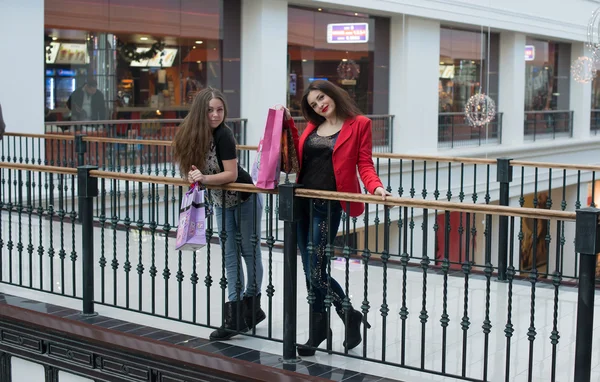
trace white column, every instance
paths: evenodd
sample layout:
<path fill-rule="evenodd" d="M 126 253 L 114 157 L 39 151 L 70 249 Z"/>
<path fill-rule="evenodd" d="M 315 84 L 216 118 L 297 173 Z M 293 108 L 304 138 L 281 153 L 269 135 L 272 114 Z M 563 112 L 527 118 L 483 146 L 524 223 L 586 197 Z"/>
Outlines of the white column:
<path fill-rule="evenodd" d="M 287 42 L 288 4 L 287 0 L 243 0 L 242 5 L 241 81 L 241 118 L 248 118 L 247 133 L 247 144 L 252 145 L 258 144 L 263 131 L 268 109 L 276 104 L 286 105 L 287 79 Z"/>
<path fill-rule="evenodd" d="M 573 133 L 573 137 L 583 139 L 589 137 L 590 133 L 591 103 L 592 83 L 590 82 L 583 84 L 574 80 L 572 75 L 570 75 L 570 110 L 574 111 Z M 571 62 L 582 56 L 586 56 L 586 50 L 584 42 L 577 42 L 572 44 L 571 49 Z"/>
<path fill-rule="evenodd" d="M 524 123 L 525 101 L 525 51 L 526 37 L 524 34 L 513 32 L 502 32 L 500 36 L 499 90 L 498 111 L 503 113 L 502 130 L 502 143 L 505 145 L 518 145 L 524 143 Z"/>
<path fill-rule="evenodd" d="M 15 132 L 40 134 L 44 132 L 44 19 L 44 0 L 1 0 L 0 6 L 0 51 L 4 59 L 0 60 L 0 100 L 7 131 Z M 18 52 L 18 58 L 13 55 Z"/>
<path fill-rule="evenodd" d="M 440 47 L 440 21 L 408 16 L 396 16 L 391 19 L 390 62 L 390 114 L 395 115 L 394 124 L 394 152 L 433 153 L 437 151 L 438 133 L 438 90 Z"/>

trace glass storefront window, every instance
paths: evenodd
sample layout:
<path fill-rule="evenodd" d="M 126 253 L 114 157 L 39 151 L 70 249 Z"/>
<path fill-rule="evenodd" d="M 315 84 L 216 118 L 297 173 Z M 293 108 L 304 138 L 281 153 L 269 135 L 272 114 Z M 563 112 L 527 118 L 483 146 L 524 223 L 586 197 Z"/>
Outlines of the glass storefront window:
<path fill-rule="evenodd" d="M 238 0 L 45 0 L 46 77 L 45 83 L 47 118 L 54 120 L 66 120 L 79 118 L 73 110 L 82 105 L 67 105 L 68 98 L 88 81 L 97 83 L 97 91 L 102 93 L 105 104 L 105 113 L 93 113 L 92 119 L 180 118 L 186 115 L 194 95 L 200 90 L 208 86 L 219 88 L 230 98 L 230 117 L 239 117 L 239 38 L 224 30 L 223 19 L 240 19 L 241 6 Z M 237 72 L 237 82 L 223 79 L 223 57 L 238 64 L 236 69 L 228 71 Z M 224 42 L 224 35 L 237 39 L 237 43 Z"/>
<path fill-rule="evenodd" d="M 326 79 L 337 84 L 346 90 L 352 96 L 363 113 L 368 114 L 387 114 L 389 97 L 389 19 L 349 12 L 289 7 L 288 16 L 288 67 L 289 71 L 288 106 L 293 116 L 301 115 L 300 104 L 304 90 L 314 79 Z"/>
<path fill-rule="evenodd" d="M 558 110 L 569 110 L 570 72 L 570 65 L 571 49 L 570 44 L 539 40 L 527 37 L 526 42 L 525 56 L 526 64 L 525 91 L 525 111 Z"/>
<path fill-rule="evenodd" d="M 480 32 L 460 30 L 446 27 L 442 27 L 440 33 L 439 108 L 439 113 L 463 112 L 468 101 L 473 95 L 483 92 L 490 96 L 497 104 L 498 100 L 498 74 L 499 52 L 499 35 L 495 33 Z"/>

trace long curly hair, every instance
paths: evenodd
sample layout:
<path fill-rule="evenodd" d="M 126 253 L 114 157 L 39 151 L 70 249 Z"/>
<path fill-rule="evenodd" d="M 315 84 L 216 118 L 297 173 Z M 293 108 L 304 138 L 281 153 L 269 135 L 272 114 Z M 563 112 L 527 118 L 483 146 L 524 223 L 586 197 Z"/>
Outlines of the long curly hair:
<path fill-rule="evenodd" d="M 321 125 L 325 120 L 325 118 L 317 114 L 315 110 L 310 106 L 307 99 L 310 92 L 314 90 L 317 90 L 322 92 L 331 98 L 335 103 L 335 111 L 338 118 L 345 120 L 363 114 L 356 105 L 354 101 L 346 91 L 329 81 L 325 80 L 315 80 L 309 85 L 305 91 L 301 101 L 301 107 L 302 113 L 305 119 L 317 126 Z"/>
<path fill-rule="evenodd" d="M 227 104 L 223 95 L 219 90 L 209 87 L 199 92 L 195 98 L 188 114 L 182 122 L 175 136 L 172 144 L 174 161 L 178 164 L 181 176 L 185 179 L 194 164 L 200 170 L 204 169 L 207 155 L 210 149 L 211 142 L 213 138 L 213 130 L 210 125 L 208 116 L 209 104 L 212 99 L 218 99 L 222 101 L 224 108 L 224 121 L 227 117 Z"/>

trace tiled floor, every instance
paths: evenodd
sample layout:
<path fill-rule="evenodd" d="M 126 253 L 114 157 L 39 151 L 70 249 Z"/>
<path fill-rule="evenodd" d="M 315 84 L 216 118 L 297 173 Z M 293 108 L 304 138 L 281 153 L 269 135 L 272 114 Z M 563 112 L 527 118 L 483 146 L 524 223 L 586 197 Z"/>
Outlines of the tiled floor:
<path fill-rule="evenodd" d="M 368 382 L 375 381 L 382 382 L 393 381 L 390 379 L 349 370 L 305 360 L 292 364 L 283 363 L 280 356 L 235 345 L 230 342 L 212 342 L 202 338 L 127 322 L 103 316 L 89 317 L 81 315 L 79 311 L 72 309 L 0 293 L 0 310 L 3 305 L 9 305 L 50 314 L 69 320 L 79 321 L 124 333 L 134 334 L 143 337 L 166 342 L 179 346 L 196 349 L 254 363 L 304 374 L 321 377 L 336 381 Z"/>
<path fill-rule="evenodd" d="M 346 373 L 364 373 L 381 378 L 408 381 L 454 381 L 434 373 L 461 376 L 464 367 L 465 377 L 482 381 L 485 367 L 489 381 L 505 381 L 507 340 L 504 330 L 508 319 L 508 284 L 491 280 L 488 317 L 492 327 L 487 339 L 482 329 L 486 316 L 486 279 L 479 274 L 469 277 L 467 290 L 461 274 L 449 277 L 445 286 L 443 276 L 432 271 L 425 278 L 420 268 L 408 270 L 405 275 L 400 267 L 388 267 L 386 271 L 377 260 L 366 266 L 354 260 L 349 265 L 348 284 L 354 307 L 358 309 L 367 299 L 369 307 L 368 320 L 372 325 L 363 344 L 349 353 L 355 358 L 318 352 L 316 356 L 305 358 L 298 368 L 309 372 L 325 365 L 332 367 L 332 380 L 354 377 Z M 195 254 L 188 252 L 179 255 L 173 248 L 175 240 L 143 236 L 141 242 L 137 235 L 96 228 L 95 245 L 95 267 L 96 309 L 101 315 L 119 320 L 114 322 L 98 318 L 96 324 L 102 326 L 117 324 L 133 333 L 155 337 L 163 334 L 139 326 L 148 326 L 172 332 L 174 341 L 176 332 L 195 338 L 207 338 L 212 330 L 204 326 L 220 326 L 223 293 L 219 283 L 222 275 L 220 246 L 213 245 Z M 12 253 L 3 247 L 1 276 L 4 283 L 20 284 L 55 292 L 51 294 L 0 284 L 0 291 L 80 310 L 80 302 L 67 296 L 74 294 L 81 297 L 81 253 L 77 253 L 76 263 L 71 260 L 74 239 L 76 252 L 80 251 L 80 229 L 66 224 L 61 240 L 57 222 L 53 227 L 52 245 L 56 254 L 51 262 L 48 253 L 50 241 L 48 221 L 43 221 L 42 257 L 36 251 L 40 243 L 37 222 L 32 224 L 32 243 L 34 250 L 31 263 L 26 249 L 20 257 L 16 247 L 20 238 L 14 226 L 11 233 L 14 246 Z M 538 283 L 534 291 L 528 281 L 515 281 L 512 291 L 511 319 L 514 331 L 510 346 L 509 381 L 527 381 L 530 369 L 534 380 L 549 381 L 551 377 L 553 347 L 550 338 L 553 329 L 554 291 L 551 284 Z M 271 314 L 270 326 L 266 321 L 257 327 L 256 334 L 262 338 L 239 336 L 221 346 L 242 353 L 237 356 L 273 360 L 281 355 L 281 341 L 283 334 L 283 254 L 263 249 L 264 278 L 263 283 L 263 309 Z M 572 286 L 560 286 L 557 316 L 557 328 L 560 338 L 556 348 L 556 381 L 573 381 L 576 304 L 577 292 Z M 308 335 L 308 310 L 301 266 L 298 260 L 298 342 L 304 342 Z M 344 324 L 332 312 L 333 352 L 343 353 Z M 592 380 L 600 380 L 600 333 L 593 336 L 594 347 Z M 332 264 L 332 275 L 345 286 L 345 261 L 335 260 Z M 445 307 L 449 320 L 445 335 L 440 321 Z M 399 315 L 404 301 L 409 313 L 404 325 Z M 9 237 L 7 224 L 2 224 L 1 235 L 6 246 Z M 270 300 L 264 292 L 271 283 L 275 294 Z M 533 343 L 527 338 L 530 325 L 536 330 Z M 25 249 L 30 244 L 26 229 L 21 240 Z M 600 313 L 594 316 L 594 328 L 600 327 Z M 198 283 L 193 285 L 190 277 L 197 271 Z M 399 364 L 404 353 L 404 368 L 383 363 Z M 128 260 L 132 270 L 127 274 L 123 269 Z M 99 266 L 103 254 L 106 262 L 104 270 Z M 423 366 L 429 373 L 413 371 Z M 66 255 L 63 263 L 59 255 L 62 249 Z M 468 328 L 463 325 L 463 317 L 468 317 Z M 209 346 L 198 339 L 196 346 Z M 533 351 L 530 366 L 529 357 L 531 344 Z M 154 265 L 157 276 L 150 277 Z M 600 307 L 600 296 L 595 303 Z M 12 273 L 8 268 L 12 260 Z M 368 274 L 366 293 L 364 286 Z"/>

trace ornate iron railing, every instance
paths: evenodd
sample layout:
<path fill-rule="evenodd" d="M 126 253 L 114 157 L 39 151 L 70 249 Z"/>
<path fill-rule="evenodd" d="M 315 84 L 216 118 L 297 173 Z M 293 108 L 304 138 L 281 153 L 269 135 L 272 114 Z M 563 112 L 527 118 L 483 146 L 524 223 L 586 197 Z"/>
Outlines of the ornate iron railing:
<path fill-rule="evenodd" d="M 134 119 L 112 120 L 90 121 L 65 121 L 45 122 L 45 133 L 50 134 L 57 134 L 69 136 L 80 134 L 102 138 L 117 138 L 141 140 L 164 140 L 169 141 L 173 139 L 178 128 L 183 119 L 163 119 L 158 116 L 153 119 Z M 234 136 L 239 144 L 245 144 L 247 139 L 246 134 L 247 119 L 239 118 L 231 118 L 226 120 L 226 124 L 232 129 Z"/>
<path fill-rule="evenodd" d="M 470 146 L 480 146 L 490 144 L 501 144 L 502 140 L 502 119 L 503 113 L 498 113 L 493 121 L 482 127 L 472 127 L 466 120 L 464 113 L 440 113 L 438 125 L 438 147 L 443 148 L 450 148 Z"/>
<path fill-rule="evenodd" d="M 562 137 L 573 137 L 573 111 L 561 111 L 549 110 L 547 111 L 526 111 L 524 117 L 524 130 L 525 140 L 555 139 Z"/>
<path fill-rule="evenodd" d="M 393 150 L 394 115 L 366 115 L 366 117 L 370 118 L 372 122 L 372 130 L 373 152 L 380 153 L 388 153 L 393 152 Z M 307 124 L 306 120 L 302 117 L 293 117 L 295 125 L 298 129 L 299 135 L 303 132 Z"/>
<path fill-rule="evenodd" d="M 575 229 L 575 212 L 492 205 L 489 189 L 473 203 L 446 201 L 416 198 L 414 186 L 405 197 L 391 197 L 385 202 L 374 196 L 323 192 L 280 185 L 280 196 L 246 185 L 232 184 L 224 189 L 266 194 L 262 235 L 264 272 L 263 307 L 267 313 L 267 322 L 253 329 L 251 335 L 283 344 L 283 359 L 295 358 L 295 345 L 308 326 L 308 321 L 296 321 L 310 311 L 302 296 L 299 300 L 294 291 L 304 289 L 305 281 L 296 280 L 295 209 L 300 200 L 329 200 L 333 203 L 366 202 L 367 210 L 361 218 L 342 217 L 340 236 L 326 247 L 327 273 L 340 280 L 347 296 L 354 295 L 355 305 L 373 325 L 372 333 L 363 328 L 363 343 L 357 352 L 350 352 L 338 342 L 326 341 L 319 351 L 472 381 L 510 378 L 516 371 L 550 380 L 564 380 L 566 375 L 559 365 L 577 365 L 576 374 L 591 369 L 591 359 L 560 351 L 560 333 L 566 330 L 559 311 L 578 309 L 583 318 L 577 325 L 577 354 L 591 351 L 593 304 L 574 303 L 575 277 L 581 298 L 593 300 L 599 210 L 579 210 Z M 155 317 L 210 327 L 220 326 L 228 282 L 223 264 L 224 253 L 214 240 L 244 240 L 239 233 L 230 238 L 218 229 L 212 208 L 207 215 L 207 246 L 202 252 L 184 253 L 172 250 L 179 205 L 186 183 L 171 177 L 99 171 L 91 167 L 72 168 L 0 163 L 0 283 L 81 299 L 84 314 L 92 312 L 96 303 L 151 315 Z M 334 318 L 331 299 L 325 303 L 335 338 L 344 338 L 344 328 Z M 536 367 L 540 347 L 551 367 L 540 372 Z M 523 345 L 530 349 L 525 367 L 519 361 Z M 282 258 L 276 236 L 285 237 Z M 280 311 L 285 323 L 274 319 Z M 554 165 L 536 164 L 536 170 Z M 483 167 L 488 173 L 492 162 Z M 509 173 L 499 181 L 510 180 Z M 460 192 L 459 201 L 468 196 Z"/>
<path fill-rule="evenodd" d="M 590 130 L 591 134 L 595 135 L 599 135 L 598 134 L 600 130 L 600 110 L 591 110 L 590 126 Z"/>

